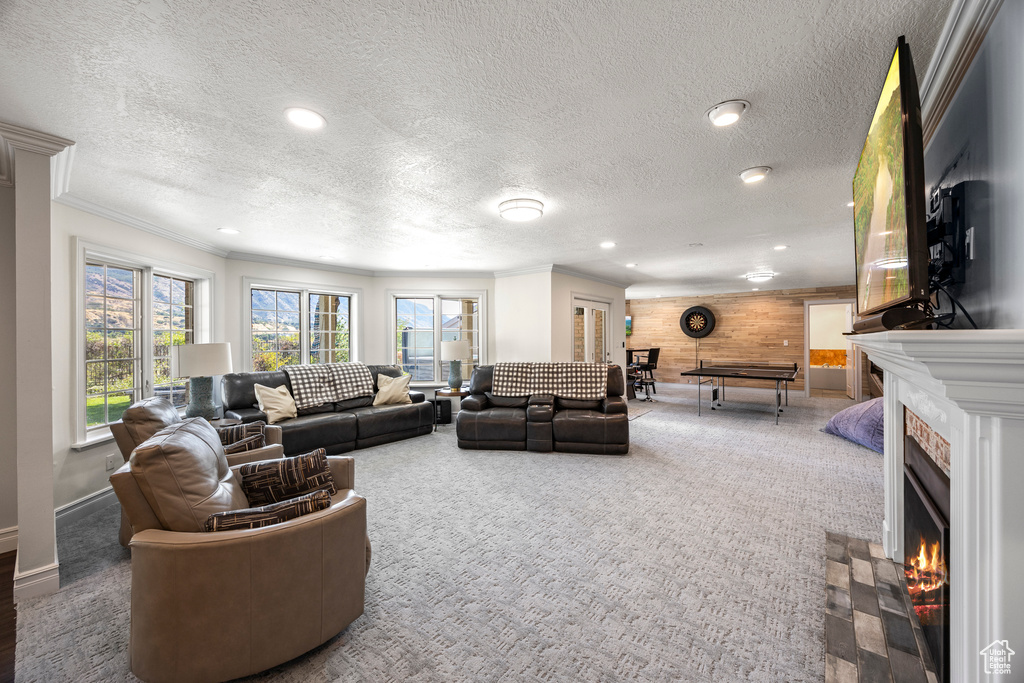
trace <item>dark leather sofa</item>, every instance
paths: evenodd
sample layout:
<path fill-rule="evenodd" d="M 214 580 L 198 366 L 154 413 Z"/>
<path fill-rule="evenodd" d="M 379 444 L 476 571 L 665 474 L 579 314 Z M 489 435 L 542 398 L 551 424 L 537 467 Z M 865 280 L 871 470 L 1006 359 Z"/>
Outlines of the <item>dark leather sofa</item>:
<path fill-rule="evenodd" d="M 493 365 L 477 367 L 472 373 L 469 390 L 472 395 L 462 400 L 456 428 L 459 447 L 467 449 L 550 451 L 560 452 L 623 455 L 629 451 L 629 429 L 627 404 L 623 396 L 625 389 L 622 369 L 616 365 L 608 366 L 607 398 L 590 401 L 563 399 L 548 395 L 534 395 L 527 397 L 497 397 L 492 394 Z"/>
<path fill-rule="evenodd" d="M 421 392 L 409 391 L 412 404 L 372 406 L 373 397 L 362 397 L 299 410 L 298 417 L 274 423 L 281 428 L 284 455 L 296 455 L 323 447 L 332 455 L 430 433 L 433 428 L 433 407 Z M 222 379 L 222 397 L 225 418 L 233 418 L 248 422 L 266 419 L 266 415 L 258 409 L 253 385 L 257 383 L 270 387 L 285 385 L 292 391 L 287 373 L 282 371 L 225 374 Z M 394 377 L 402 376 L 401 367 L 388 365 L 367 365 L 373 378 L 373 390 L 376 395 L 378 374 Z"/>

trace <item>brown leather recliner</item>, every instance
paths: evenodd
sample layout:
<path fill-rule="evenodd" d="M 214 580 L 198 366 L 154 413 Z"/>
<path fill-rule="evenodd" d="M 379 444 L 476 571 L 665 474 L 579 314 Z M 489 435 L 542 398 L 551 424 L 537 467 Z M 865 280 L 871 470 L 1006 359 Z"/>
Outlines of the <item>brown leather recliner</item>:
<path fill-rule="evenodd" d="M 149 397 L 133 403 L 123 414 L 121 419 L 109 426 L 126 464 L 133 450 L 163 428 L 182 421 L 177 409 L 164 397 Z M 283 457 L 281 428 L 269 425 L 264 427 L 265 447 L 227 456 L 228 465 L 236 465 Z M 121 524 L 119 531 L 119 541 L 122 546 L 127 547 L 132 535 L 132 529 L 122 508 Z"/>
<path fill-rule="evenodd" d="M 212 427 L 200 420 L 189 420 L 168 427 L 138 447 L 129 462 L 111 476 L 112 485 L 136 533 L 131 539 L 132 569 L 129 663 L 133 674 L 147 682 L 223 681 L 257 673 L 297 657 L 333 637 L 362 614 L 369 556 L 366 544 L 366 500 L 354 492 L 354 459 L 329 456 L 328 461 L 337 489 L 330 508 L 263 528 L 205 533 L 199 530 L 210 513 L 247 506 L 240 484 Z"/>
<path fill-rule="evenodd" d="M 527 450 L 541 452 L 563 452 L 624 455 L 629 452 L 628 406 L 623 396 L 625 389 L 621 367 L 608 365 L 607 397 L 597 400 L 575 400 L 540 394 L 520 397 L 496 397 L 492 391 L 494 365 L 476 367 L 472 374 L 469 388 L 471 396 L 462 400 L 456 426 L 459 447 L 469 449 Z"/>

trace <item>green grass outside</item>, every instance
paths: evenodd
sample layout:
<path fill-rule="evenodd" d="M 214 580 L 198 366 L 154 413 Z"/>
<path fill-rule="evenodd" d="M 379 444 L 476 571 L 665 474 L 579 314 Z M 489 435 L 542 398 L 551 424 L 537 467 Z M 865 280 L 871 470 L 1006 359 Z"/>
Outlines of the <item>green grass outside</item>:
<path fill-rule="evenodd" d="M 101 425 L 107 423 L 108 421 L 104 413 L 104 396 L 94 396 L 87 399 L 87 426 Z M 113 422 L 118 420 L 131 403 L 131 396 L 111 396 L 108 403 L 109 407 L 109 422 Z"/>

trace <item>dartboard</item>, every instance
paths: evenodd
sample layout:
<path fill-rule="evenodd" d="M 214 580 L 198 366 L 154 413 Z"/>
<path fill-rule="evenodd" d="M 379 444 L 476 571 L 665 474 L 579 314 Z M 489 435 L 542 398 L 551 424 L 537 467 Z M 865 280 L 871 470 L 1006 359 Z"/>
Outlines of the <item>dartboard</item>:
<path fill-rule="evenodd" d="M 680 318 L 680 326 L 683 332 L 688 336 L 692 338 L 701 338 L 705 337 L 711 333 L 715 326 L 715 319 L 714 315 L 708 308 L 701 306 L 693 306 L 685 311 Z"/>

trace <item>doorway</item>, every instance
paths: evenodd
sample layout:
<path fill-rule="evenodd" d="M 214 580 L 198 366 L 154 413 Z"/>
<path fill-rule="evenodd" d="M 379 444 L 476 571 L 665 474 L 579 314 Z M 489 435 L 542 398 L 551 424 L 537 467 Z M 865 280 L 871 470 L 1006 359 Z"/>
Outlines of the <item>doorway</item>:
<path fill-rule="evenodd" d="M 854 300 L 831 300 L 827 301 L 805 301 L 805 342 L 804 346 L 805 396 L 846 397 L 859 401 L 861 397 L 860 374 L 860 362 L 852 341 L 845 333 L 852 331 L 854 308 Z"/>
<path fill-rule="evenodd" d="M 572 357 L 574 362 L 607 362 L 610 358 L 610 333 L 609 321 L 610 305 L 607 303 L 573 298 L 573 353 Z"/>

